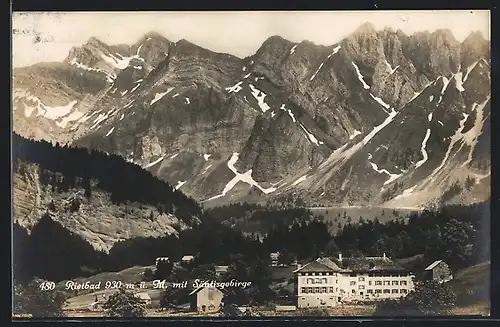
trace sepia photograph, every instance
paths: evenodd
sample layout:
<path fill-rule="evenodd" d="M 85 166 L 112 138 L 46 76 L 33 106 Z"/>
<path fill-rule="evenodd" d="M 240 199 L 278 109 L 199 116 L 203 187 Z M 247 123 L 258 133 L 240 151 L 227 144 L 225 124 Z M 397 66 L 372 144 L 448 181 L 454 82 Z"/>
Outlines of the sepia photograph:
<path fill-rule="evenodd" d="M 490 11 L 482 10 L 376 11 L 287 11 L 13 12 L 12 17 L 12 308 L 12 319 L 63 318 L 105 318 L 324 317 L 383 317 L 490 316 L 491 87 Z"/>

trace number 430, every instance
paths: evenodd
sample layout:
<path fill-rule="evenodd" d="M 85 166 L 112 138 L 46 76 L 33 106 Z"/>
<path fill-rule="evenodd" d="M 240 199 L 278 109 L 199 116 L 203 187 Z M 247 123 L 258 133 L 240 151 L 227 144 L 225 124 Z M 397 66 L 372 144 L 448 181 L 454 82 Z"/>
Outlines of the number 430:
<path fill-rule="evenodd" d="M 40 285 L 40 289 L 43 291 L 55 290 L 55 282 L 42 282 Z"/>

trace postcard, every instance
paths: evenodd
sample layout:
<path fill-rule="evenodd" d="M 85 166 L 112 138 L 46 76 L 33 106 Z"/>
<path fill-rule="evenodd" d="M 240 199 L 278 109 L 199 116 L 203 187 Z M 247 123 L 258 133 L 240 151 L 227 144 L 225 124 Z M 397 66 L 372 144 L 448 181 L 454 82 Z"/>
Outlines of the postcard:
<path fill-rule="evenodd" d="M 490 312 L 490 266 L 491 130 L 490 11 L 449 10 L 445 11 L 232 11 L 216 12 L 14 12 L 12 20 L 13 318 L 151 317 L 339 317 L 488 316 Z"/>

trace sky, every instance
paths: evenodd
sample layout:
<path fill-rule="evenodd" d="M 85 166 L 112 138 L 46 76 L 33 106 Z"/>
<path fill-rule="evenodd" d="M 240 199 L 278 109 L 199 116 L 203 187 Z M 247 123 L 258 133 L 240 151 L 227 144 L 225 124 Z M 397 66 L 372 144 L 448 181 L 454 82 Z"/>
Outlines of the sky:
<path fill-rule="evenodd" d="M 395 30 L 400 29 L 408 35 L 418 31 L 432 31 L 443 28 L 450 29 L 457 40 L 462 41 L 473 31 L 480 31 L 486 39 L 490 39 L 490 11 L 465 10 L 449 11 L 334 11 L 302 12 L 298 11 L 266 12 L 229 12 L 100 12 L 42 13 L 14 13 L 12 18 L 13 38 L 13 67 L 27 66 L 39 62 L 63 61 L 72 46 L 80 46 L 93 36 L 108 44 L 133 44 L 149 31 L 158 32 L 173 42 L 184 39 L 213 51 L 229 53 L 242 58 L 253 54 L 269 36 L 278 35 L 293 42 L 308 40 L 320 45 L 333 45 L 354 31 L 362 24 L 369 21 L 379 30 L 389 26 Z"/>

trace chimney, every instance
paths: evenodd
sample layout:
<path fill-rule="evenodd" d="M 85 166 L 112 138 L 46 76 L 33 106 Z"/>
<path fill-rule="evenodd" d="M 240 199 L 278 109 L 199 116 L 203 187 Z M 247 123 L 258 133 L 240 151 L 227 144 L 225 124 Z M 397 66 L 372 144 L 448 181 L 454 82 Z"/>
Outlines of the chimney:
<path fill-rule="evenodd" d="M 383 256 L 383 258 L 386 259 L 386 253 L 384 251 Z"/>
<path fill-rule="evenodd" d="M 340 253 L 339 252 L 338 257 L 339 262 L 342 262 L 342 254 Z"/>

